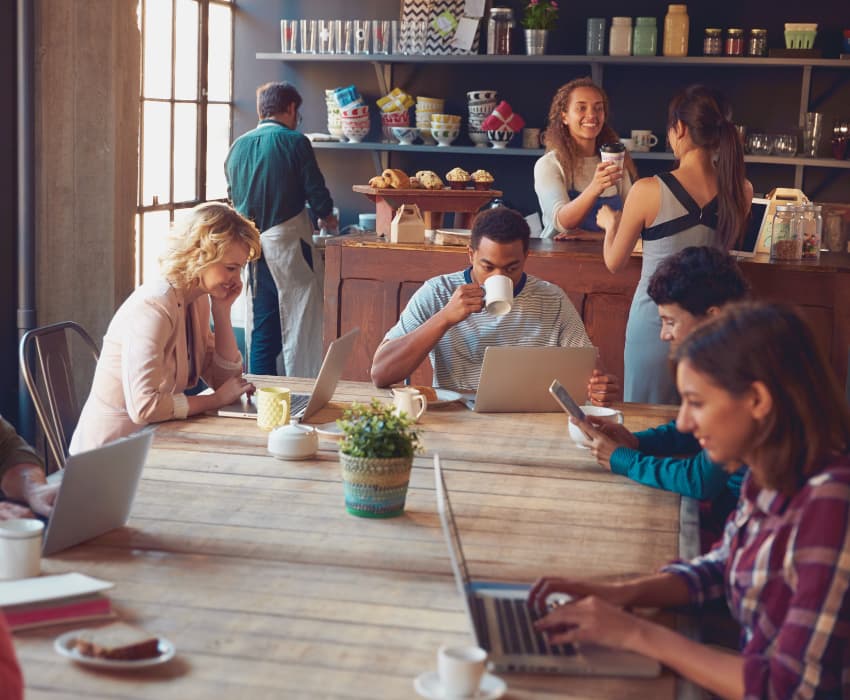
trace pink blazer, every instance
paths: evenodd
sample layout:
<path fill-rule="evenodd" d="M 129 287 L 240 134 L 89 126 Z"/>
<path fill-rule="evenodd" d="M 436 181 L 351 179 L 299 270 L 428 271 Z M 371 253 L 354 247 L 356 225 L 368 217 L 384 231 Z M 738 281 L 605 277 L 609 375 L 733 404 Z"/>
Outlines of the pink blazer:
<path fill-rule="evenodd" d="M 131 434 L 149 423 L 187 418 L 188 402 L 184 392 L 201 378 L 215 389 L 232 376 L 239 376 L 242 371 L 242 358 L 227 360 L 215 354 L 215 339 L 209 325 L 210 313 L 209 299 L 205 294 L 187 306 L 182 292 L 162 279 L 141 285 L 119 308 L 108 327 L 90 391 L 69 447 L 71 454 L 93 449 L 115 439 Z M 186 324 L 187 313 L 192 327 L 192 348 L 188 347 Z M 189 355 L 191 351 L 195 370 L 190 374 Z"/>

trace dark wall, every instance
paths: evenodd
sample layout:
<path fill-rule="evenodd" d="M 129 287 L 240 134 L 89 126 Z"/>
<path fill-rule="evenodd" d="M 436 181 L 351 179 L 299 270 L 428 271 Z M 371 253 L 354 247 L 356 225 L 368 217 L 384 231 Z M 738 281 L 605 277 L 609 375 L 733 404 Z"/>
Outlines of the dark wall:
<path fill-rule="evenodd" d="M 256 52 L 279 52 L 279 19 L 284 18 L 397 18 L 401 2 L 389 0 L 356 3 L 328 0 L 318 5 L 304 1 L 241 0 L 236 23 L 235 89 L 237 104 L 235 136 L 255 126 L 254 88 L 266 80 L 288 80 L 297 85 L 304 98 L 302 131 L 327 131 L 323 89 L 354 83 L 373 106 L 380 93 L 374 69 L 369 63 L 290 63 L 256 60 Z M 664 140 L 667 100 L 684 86 L 699 81 L 719 87 L 733 100 L 736 121 L 754 130 L 783 131 L 797 128 L 802 70 L 798 68 L 735 68 L 607 66 L 603 81 L 611 99 L 613 128 L 626 137 L 632 128 L 649 128 Z M 531 126 L 543 127 L 552 95 L 563 82 L 590 73 L 587 66 L 465 65 L 432 65 L 398 64 L 393 69 L 393 84 L 415 93 L 447 98 L 446 111 L 465 115 L 465 92 L 475 89 L 496 89 Z M 820 25 L 817 43 L 827 57 L 837 57 L 843 25 L 833 0 L 813 0 L 804 6 L 785 0 L 770 3 L 770 12 L 765 12 L 765 3 L 745 3 L 723 0 L 711 3 L 689 3 L 692 55 L 700 55 L 704 26 L 767 27 L 770 47 L 782 46 L 784 21 L 817 21 Z M 468 170 L 484 168 L 493 173 L 508 202 L 527 213 L 538 208 L 533 189 L 533 156 L 498 157 L 459 155 L 447 149 L 447 153 L 419 154 L 391 153 L 391 166 L 409 171 L 432 169 L 442 174 L 459 165 Z M 587 6 L 563 2 L 561 14 L 549 53 L 584 54 L 586 16 L 655 15 L 661 28 L 668 4 L 654 0 L 597 2 L 589 12 Z M 375 173 L 375 163 L 370 153 L 317 150 L 319 162 L 342 216 L 342 225 L 355 222 L 357 212 L 369 211 L 368 200 L 351 192 L 351 184 L 364 183 Z M 813 72 L 811 109 L 825 112 L 827 129 L 835 116 L 850 119 L 850 70 L 817 69 Z M 850 170 L 806 168 L 803 188 L 823 201 L 850 201 Z M 794 186 L 794 167 L 748 164 L 748 175 L 759 193 L 777 186 Z M 637 161 L 641 176 L 670 168 L 670 161 Z M 375 113 L 370 140 L 378 140 L 381 130 Z M 516 30 L 515 52 L 524 50 L 521 30 Z M 498 1 L 496 5 L 512 5 L 518 18 L 522 4 Z M 456 145 L 470 145 L 463 131 Z"/>
<path fill-rule="evenodd" d="M 16 3 L 9 0 L 0 4 L 0 94 L 4 94 L 4 108 L 0 110 L 0 166 L 0 218 L 4 223 L 0 235 L 0 413 L 14 423 L 17 419 L 17 326 L 16 321 L 17 269 L 17 152 L 16 87 L 17 83 L 16 36 Z"/>

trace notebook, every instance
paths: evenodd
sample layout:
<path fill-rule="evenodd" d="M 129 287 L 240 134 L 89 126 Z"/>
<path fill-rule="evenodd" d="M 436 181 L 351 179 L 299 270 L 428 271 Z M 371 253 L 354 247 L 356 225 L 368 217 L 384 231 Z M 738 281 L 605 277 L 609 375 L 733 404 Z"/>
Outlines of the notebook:
<path fill-rule="evenodd" d="M 69 456 L 61 473 L 61 482 L 47 526 L 41 553 L 46 556 L 63 550 L 126 524 L 153 436 L 153 429 L 146 429 L 89 451 Z"/>
<path fill-rule="evenodd" d="M 491 346 L 486 348 L 477 392 L 474 401 L 474 411 L 479 412 L 557 412 L 562 410 L 547 390 L 556 378 L 579 403 L 585 403 L 588 381 L 596 364 L 598 351 L 595 347 L 547 347 Z"/>
<path fill-rule="evenodd" d="M 737 257 L 753 257 L 759 249 L 764 243 L 763 238 L 766 234 L 765 227 L 765 222 L 767 215 L 769 200 L 764 198 L 754 197 L 752 201 L 750 214 L 744 236 L 743 241 L 738 249 L 731 250 L 731 254 Z"/>
<path fill-rule="evenodd" d="M 356 337 L 359 333 L 359 328 L 355 328 L 332 342 L 329 346 L 311 393 L 291 393 L 290 417 L 305 421 L 325 406 L 332 397 L 352 352 Z M 218 409 L 218 416 L 256 419 L 257 408 L 255 399 L 243 395 L 240 400 Z"/>
<path fill-rule="evenodd" d="M 615 650 L 588 644 L 574 645 L 550 645 L 545 636 L 534 630 L 532 613 L 526 602 L 529 587 L 524 585 L 474 581 L 470 579 L 441 466 L 439 456 L 434 455 L 434 466 L 438 511 L 450 558 L 451 566 L 477 645 L 488 651 L 489 659 L 497 671 L 538 672 L 578 675 L 594 675 L 644 677 L 654 677 L 660 674 L 660 664 L 654 660 L 634 653 Z"/>

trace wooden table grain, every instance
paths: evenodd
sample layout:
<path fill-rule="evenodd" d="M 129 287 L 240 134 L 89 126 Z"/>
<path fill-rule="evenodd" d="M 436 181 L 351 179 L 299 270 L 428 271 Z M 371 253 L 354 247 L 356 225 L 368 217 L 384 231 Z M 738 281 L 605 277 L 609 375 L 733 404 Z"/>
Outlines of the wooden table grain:
<path fill-rule="evenodd" d="M 55 655 L 51 641 L 73 625 L 16 632 L 15 644 L 25 675 L 28 700 L 79 698 L 183 700 L 293 698 L 414 698 L 413 677 L 434 667 L 438 645 L 472 641 L 451 571 L 436 509 L 431 455 L 440 452 L 471 575 L 475 578 L 527 582 L 542 574 L 613 577 L 652 572 L 659 564 L 684 554 L 695 540 L 693 516 L 676 495 L 643 487 L 605 471 L 568 439 L 564 414 L 479 415 L 455 404 L 427 411 L 420 424 L 426 454 L 416 458 L 404 517 L 384 521 L 355 518 L 345 512 L 335 442 L 322 440 L 316 458 L 292 463 L 272 458 L 265 449 L 266 436 L 253 421 L 206 416 L 159 425 L 128 526 L 42 561 L 45 574 L 77 571 L 116 582 L 110 596 L 120 617 L 170 639 L 178 650 L 173 662 L 141 672 L 110 673 L 80 667 Z M 675 698 L 676 678 L 667 672 L 652 680 L 509 674 L 507 698 Z M 349 401 L 390 395 L 365 383 L 341 382 L 333 401 L 309 421 L 314 424 L 335 420 Z M 635 430 L 670 419 L 670 408 L 625 405 L 626 425 Z M 257 383 L 307 388 L 305 380 L 263 377 Z"/>

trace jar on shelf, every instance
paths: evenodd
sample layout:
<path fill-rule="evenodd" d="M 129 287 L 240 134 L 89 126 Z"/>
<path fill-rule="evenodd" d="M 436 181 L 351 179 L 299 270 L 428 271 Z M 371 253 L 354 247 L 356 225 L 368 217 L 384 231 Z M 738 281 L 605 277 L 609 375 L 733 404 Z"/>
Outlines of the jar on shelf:
<path fill-rule="evenodd" d="M 587 56 L 595 56 L 604 55 L 605 51 L 606 30 L 607 22 L 606 18 L 592 17 L 587 19 L 587 29 L 586 50 Z"/>
<path fill-rule="evenodd" d="M 817 260 L 820 256 L 823 220 L 822 215 L 822 207 L 812 203 L 808 203 L 801 206 L 800 223 L 802 242 L 802 258 Z"/>
<path fill-rule="evenodd" d="M 514 25 L 513 12 L 512 8 L 498 7 L 493 7 L 490 11 L 490 15 L 488 23 L 487 44 L 487 53 L 494 55 L 507 55 L 511 54 L 511 36 Z"/>
<path fill-rule="evenodd" d="M 632 52 L 632 17 L 613 17 L 609 41 L 609 55 L 614 56 L 629 56 Z"/>
<path fill-rule="evenodd" d="M 802 260 L 802 239 L 799 234 L 798 217 L 798 207 L 794 205 L 777 205 L 772 219 L 770 261 L 787 261 Z"/>
<path fill-rule="evenodd" d="M 737 28 L 729 28 L 727 30 L 725 46 L 725 54 L 728 56 L 743 56 L 744 50 L 744 33 L 743 29 Z"/>
<path fill-rule="evenodd" d="M 637 17 L 633 32 L 632 53 L 636 56 L 655 56 L 657 53 L 657 26 L 655 17 Z"/>
<path fill-rule="evenodd" d="M 750 34 L 747 46 L 747 56 L 762 57 L 767 56 L 767 30 L 762 28 L 754 28 L 750 30 Z"/>
<path fill-rule="evenodd" d="M 718 56 L 722 55 L 722 29 L 718 28 L 706 28 L 704 32 L 703 51 L 703 55 L 708 56 Z"/>
<path fill-rule="evenodd" d="M 687 56 L 688 50 L 689 19 L 686 4 L 669 4 L 664 23 L 663 55 L 675 57 Z"/>

